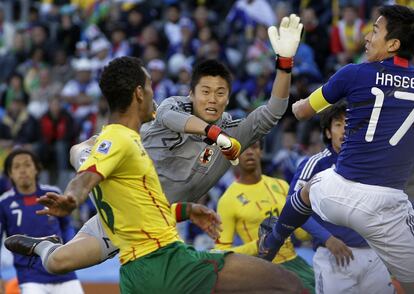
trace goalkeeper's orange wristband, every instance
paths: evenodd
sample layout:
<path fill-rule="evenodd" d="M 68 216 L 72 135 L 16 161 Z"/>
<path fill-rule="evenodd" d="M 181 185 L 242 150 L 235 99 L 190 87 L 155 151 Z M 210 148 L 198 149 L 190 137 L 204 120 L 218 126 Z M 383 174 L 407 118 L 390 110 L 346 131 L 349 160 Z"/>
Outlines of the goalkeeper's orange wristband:
<path fill-rule="evenodd" d="M 283 57 L 278 55 L 276 61 L 276 68 L 280 70 L 282 70 L 288 73 L 290 73 L 293 67 L 294 59 L 293 57 Z"/>
<path fill-rule="evenodd" d="M 222 133 L 222 129 L 216 125 L 207 125 L 205 129 L 205 131 L 207 138 L 215 142 L 217 141 L 218 136 Z"/>

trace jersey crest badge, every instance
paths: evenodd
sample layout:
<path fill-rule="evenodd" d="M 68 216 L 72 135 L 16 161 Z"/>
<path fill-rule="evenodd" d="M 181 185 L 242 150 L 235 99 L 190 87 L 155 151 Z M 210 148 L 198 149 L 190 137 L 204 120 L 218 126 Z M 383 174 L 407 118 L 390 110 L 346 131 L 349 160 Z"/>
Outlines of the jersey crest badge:
<path fill-rule="evenodd" d="M 15 201 L 13 201 L 9 207 L 11 209 L 13 209 L 19 207 L 19 204 Z"/>
<path fill-rule="evenodd" d="M 199 159 L 202 164 L 206 164 L 210 162 L 213 154 L 214 154 L 214 152 L 212 148 L 206 147 L 202 153 L 201 154 L 199 158 Z"/>
<path fill-rule="evenodd" d="M 249 203 L 250 202 L 249 200 L 245 198 L 243 194 L 241 194 L 236 197 L 240 202 L 241 202 L 243 206 Z"/>
<path fill-rule="evenodd" d="M 111 147 L 112 143 L 110 142 L 111 141 L 105 140 L 101 142 L 97 149 L 97 152 L 104 154 L 108 154 L 109 151 Z"/>

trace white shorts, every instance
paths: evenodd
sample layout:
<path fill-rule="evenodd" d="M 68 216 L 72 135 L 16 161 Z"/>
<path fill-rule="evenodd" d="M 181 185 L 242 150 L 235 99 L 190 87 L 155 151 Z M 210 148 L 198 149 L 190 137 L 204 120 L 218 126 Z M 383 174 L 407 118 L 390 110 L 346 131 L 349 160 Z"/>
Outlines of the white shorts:
<path fill-rule="evenodd" d="M 65 282 L 61 283 L 32 283 L 34 282 L 24 283 L 19 285 L 22 294 L 57 294 L 55 293 L 62 294 L 84 294 L 81 284 L 78 279 Z"/>
<path fill-rule="evenodd" d="M 350 261 L 349 265 L 343 266 L 337 266 L 335 256 L 325 247 L 318 247 L 313 259 L 313 267 L 315 275 L 315 290 L 317 294 L 357 294 L 364 293 L 387 294 L 394 294 L 394 289 L 389 272 L 381 260 L 372 248 L 350 248 L 353 253 L 354 259 Z"/>
<path fill-rule="evenodd" d="M 313 211 L 320 215 L 322 219 L 338 225 L 350 227 L 363 236 L 383 261 L 391 273 L 401 282 L 414 282 L 414 210 L 405 193 L 401 190 L 385 187 L 363 184 L 347 180 L 337 174 L 332 168 L 324 171 L 314 176 L 310 190 L 310 199 Z"/>
<path fill-rule="evenodd" d="M 87 234 L 95 238 L 100 242 L 101 246 L 101 262 L 114 257 L 119 251 L 119 249 L 113 245 L 106 233 L 103 227 L 98 215 L 96 214 L 85 223 L 79 231 L 78 233 L 82 233 Z"/>

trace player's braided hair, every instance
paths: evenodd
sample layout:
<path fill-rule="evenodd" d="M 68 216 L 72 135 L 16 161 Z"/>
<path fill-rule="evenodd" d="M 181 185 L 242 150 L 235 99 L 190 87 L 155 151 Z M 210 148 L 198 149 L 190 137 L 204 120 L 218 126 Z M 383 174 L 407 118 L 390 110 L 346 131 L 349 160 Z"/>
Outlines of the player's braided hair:
<path fill-rule="evenodd" d="M 414 55 L 414 10 L 408 7 L 399 5 L 392 5 L 388 6 L 383 6 L 379 9 L 380 15 L 384 16 L 387 21 L 386 29 L 388 33 L 387 32 L 386 40 L 394 39 L 398 39 L 400 42 L 400 47 L 397 52 L 397 55 L 404 58 L 411 59 Z"/>
<path fill-rule="evenodd" d="M 142 62 L 139 58 L 125 56 L 112 60 L 108 65 L 104 67 L 102 74 L 100 78 L 99 85 L 104 97 L 107 99 L 111 112 L 117 111 L 121 112 L 125 112 L 131 103 L 134 91 L 138 85 L 144 88 L 146 79 L 146 75 L 142 68 Z"/>
<path fill-rule="evenodd" d="M 330 130 L 332 121 L 335 119 L 339 119 L 346 114 L 347 102 L 343 99 L 342 99 L 325 110 L 320 114 L 320 125 L 322 130 L 323 140 L 325 144 L 329 144 L 331 143 L 331 139 L 326 136 L 326 130 Z"/>
<path fill-rule="evenodd" d="M 194 67 L 191 78 L 190 87 L 191 91 L 195 91 L 196 86 L 199 82 L 202 77 L 207 76 L 218 76 L 224 79 L 227 83 L 230 91 L 231 91 L 231 85 L 232 79 L 231 74 L 228 68 L 222 63 L 213 59 L 209 59 L 211 60 L 206 60 L 199 63 Z"/>

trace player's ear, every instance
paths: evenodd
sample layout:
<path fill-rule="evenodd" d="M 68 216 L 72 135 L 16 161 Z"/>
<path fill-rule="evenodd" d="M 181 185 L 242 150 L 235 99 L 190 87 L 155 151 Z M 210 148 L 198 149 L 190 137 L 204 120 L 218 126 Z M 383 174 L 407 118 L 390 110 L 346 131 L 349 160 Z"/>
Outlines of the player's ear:
<path fill-rule="evenodd" d="M 193 102 L 194 100 L 194 94 L 192 90 L 190 90 L 189 95 L 190 100 Z"/>
<path fill-rule="evenodd" d="M 137 102 L 142 103 L 142 102 L 144 98 L 144 91 L 142 90 L 144 90 L 140 85 L 136 87 L 134 93 L 134 98 L 137 99 Z"/>
<path fill-rule="evenodd" d="M 391 39 L 387 41 L 388 51 L 390 53 L 396 53 L 399 49 L 401 45 L 400 40 L 396 39 Z"/>
<path fill-rule="evenodd" d="M 331 133 L 329 129 L 325 129 L 325 134 L 328 139 L 332 139 L 332 137 Z"/>

